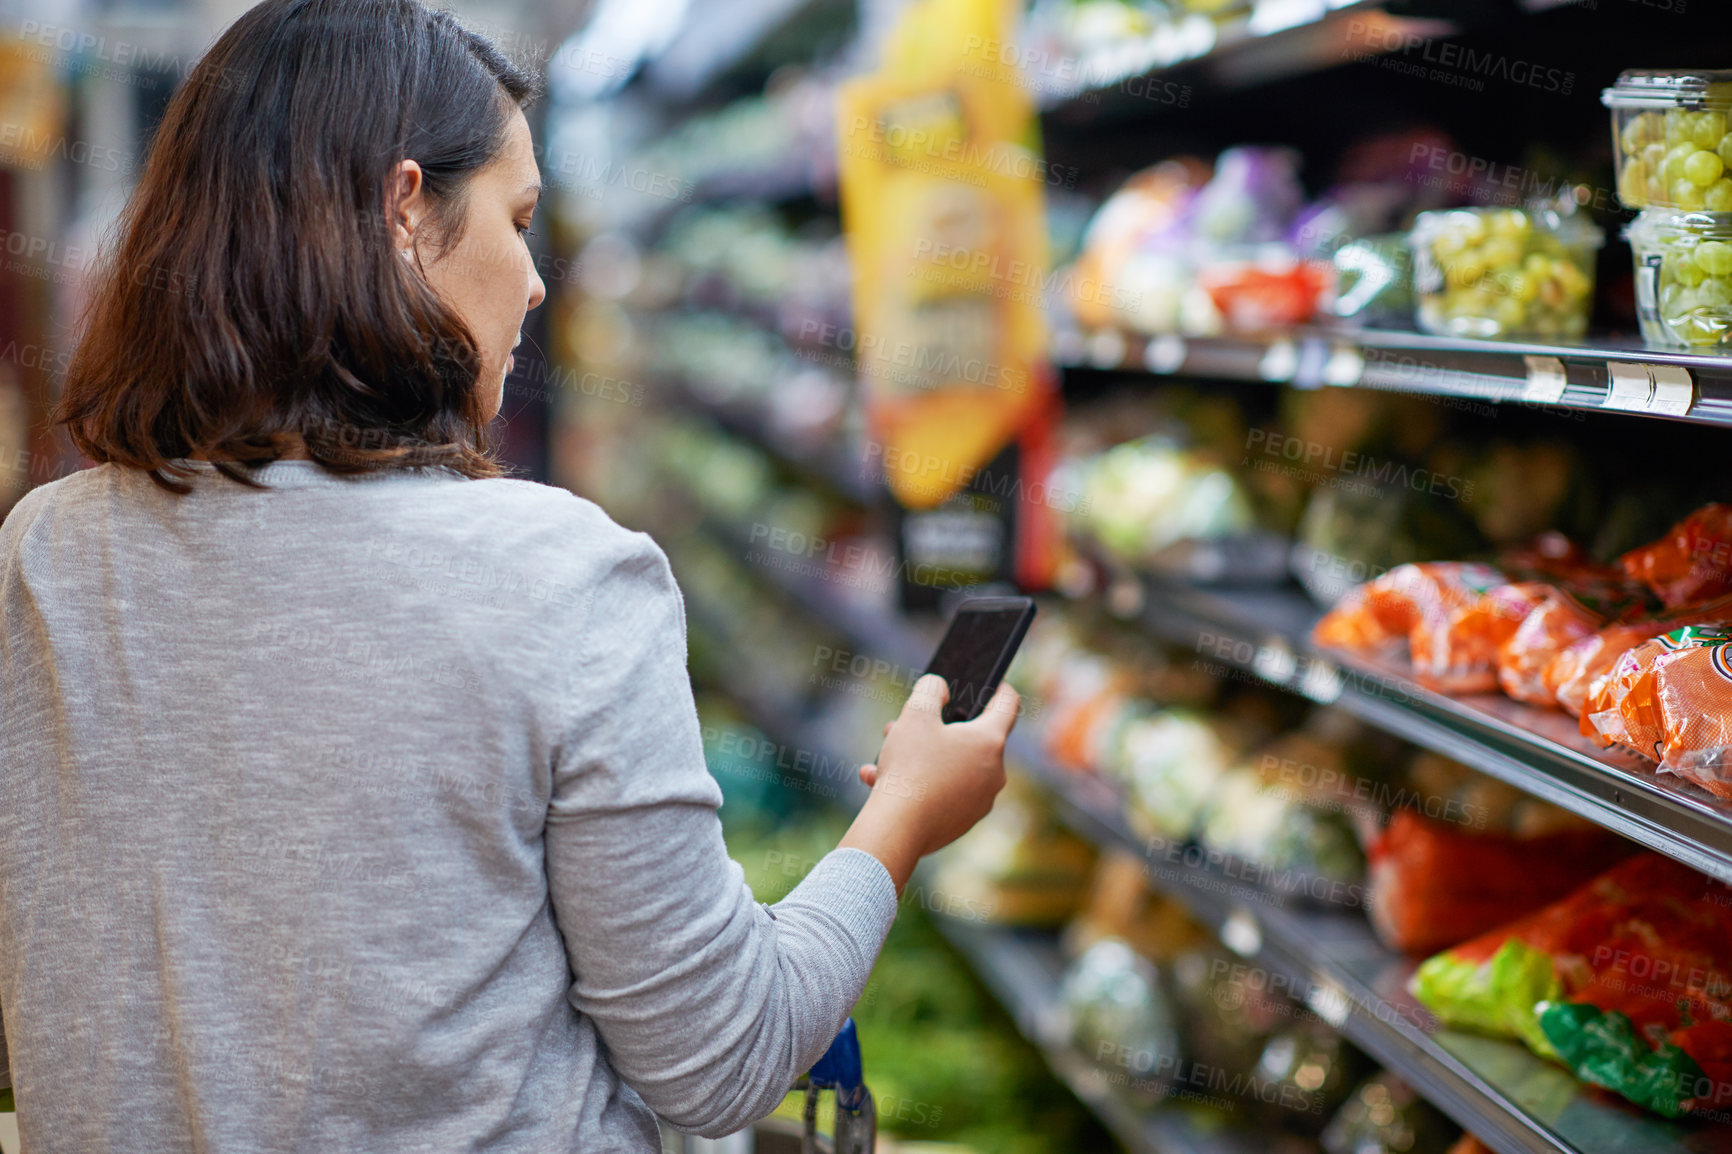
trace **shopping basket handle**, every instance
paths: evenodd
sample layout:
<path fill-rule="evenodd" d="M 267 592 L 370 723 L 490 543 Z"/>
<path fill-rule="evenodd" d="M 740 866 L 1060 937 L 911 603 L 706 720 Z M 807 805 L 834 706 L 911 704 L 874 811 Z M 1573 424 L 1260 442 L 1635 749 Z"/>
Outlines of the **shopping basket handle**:
<path fill-rule="evenodd" d="M 861 1053 L 854 1022 L 850 1016 L 844 1023 L 839 1033 L 826 1052 L 810 1070 L 810 1081 L 815 1088 L 834 1088 L 838 1108 L 852 1112 L 861 1109 L 866 1096 Z"/>

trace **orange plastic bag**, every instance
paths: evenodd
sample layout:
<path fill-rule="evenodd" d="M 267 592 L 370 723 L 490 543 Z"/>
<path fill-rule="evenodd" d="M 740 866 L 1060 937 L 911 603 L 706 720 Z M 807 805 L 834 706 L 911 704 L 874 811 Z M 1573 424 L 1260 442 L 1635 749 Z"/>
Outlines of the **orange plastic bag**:
<path fill-rule="evenodd" d="M 1660 654 L 1646 666 L 1618 707 L 1630 743 L 1642 753 L 1657 760 L 1662 771 L 1675 773 L 1724 798 L 1732 798 L 1732 642 L 1732 630 L 1723 641 Z"/>
<path fill-rule="evenodd" d="M 1650 587 L 1667 608 L 1698 604 L 1732 592 L 1732 505 L 1715 503 L 1700 508 L 1681 521 L 1659 540 L 1626 553 L 1620 560 L 1626 574 Z"/>
<path fill-rule="evenodd" d="M 1553 588 L 1523 620 L 1497 652 L 1497 681 L 1504 692 L 1514 699 L 1538 705 L 1556 705 L 1559 700 L 1556 690 L 1546 676 L 1555 659 L 1578 642 L 1595 635 L 1603 623 L 1603 617 L 1563 590 Z"/>
<path fill-rule="evenodd" d="M 1411 634 L 1410 649 L 1415 677 L 1427 687 L 1450 693 L 1477 693 L 1494 691 L 1498 686 L 1497 656 L 1523 623 L 1555 590 L 1542 582 L 1497 585 L 1466 607 L 1457 610 L 1442 621 L 1430 620 L 1421 623 Z"/>
<path fill-rule="evenodd" d="M 1598 682 L 1603 686 L 1604 678 L 1623 654 L 1653 637 L 1656 629 L 1663 627 L 1658 621 L 1608 626 L 1570 644 L 1554 656 L 1545 669 L 1543 682 L 1556 703 L 1576 717 L 1584 716 L 1586 702 Z"/>
<path fill-rule="evenodd" d="M 1651 695 L 1645 689 L 1643 697 L 1626 712 L 1623 705 L 1641 680 L 1649 675 L 1656 661 L 1682 651 L 1718 645 L 1732 638 L 1732 621 L 1724 620 L 1700 624 L 1682 625 L 1651 638 L 1622 654 L 1602 680 L 1597 681 L 1581 717 L 1581 730 L 1604 745 L 1620 744 L 1657 761 L 1656 743 L 1659 739 L 1658 720 L 1650 711 Z"/>
<path fill-rule="evenodd" d="M 1449 562 L 1406 563 L 1351 591 L 1315 625 L 1312 639 L 1321 646 L 1363 651 L 1382 649 L 1411 638 L 1416 628 L 1427 622 L 1443 627 L 1456 611 L 1469 607 L 1488 590 L 1505 582 L 1502 572 L 1481 563 Z"/>

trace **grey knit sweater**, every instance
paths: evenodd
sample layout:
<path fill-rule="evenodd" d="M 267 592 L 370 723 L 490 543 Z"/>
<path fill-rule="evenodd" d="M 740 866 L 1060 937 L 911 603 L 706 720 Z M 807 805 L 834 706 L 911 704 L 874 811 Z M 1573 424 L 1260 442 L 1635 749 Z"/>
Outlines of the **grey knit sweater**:
<path fill-rule="evenodd" d="M 684 604 L 660 548 L 570 493 L 523 481 L 464 479 L 444 469 L 339 479 L 307 461 L 281 461 L 259 473 L 271 491 L 251 491 L 204 468 L 186 497 L 160 491 L 141 471 L 103 464 L 30 492 L 0 527 L 0 999 L 23 1146 L 31 1154 L 659 1150 L 652 1110 L 680 1128 L 720 1136 L 766 1114 L 826 1046 L 860 995 L 896 910 L 888 871 L 862 850 L 835 850 L 779 905 L 757 904 L 725 851 L 685 667 Z"/>

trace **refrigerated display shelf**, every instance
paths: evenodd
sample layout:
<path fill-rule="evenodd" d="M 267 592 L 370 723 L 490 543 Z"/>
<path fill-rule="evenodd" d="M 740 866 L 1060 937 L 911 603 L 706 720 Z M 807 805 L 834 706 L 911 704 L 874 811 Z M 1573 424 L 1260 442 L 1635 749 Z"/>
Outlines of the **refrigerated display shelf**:
<path fill-rule="evenodd" d="M 1098 844 L 1121 846 L 1146 858 L 1151 884 L 1181 901 L 1232 949 L 1278 976 L 1310 1009 L 1502 1154 L 1732 1154 L 1732 1127 L 1668 1122 L 1597 1094 L 1516 1044 L 1444 1029 L 1405 992 L 1415 961 L 1393 953 L 1376 940 L 1362 914 L 1293 900 L 1227 875 L 1200 847 L 1145 840 L 1129 827 L 1117 789 L 1094 775 L 1069 772 L 1050 764 L 1026 731 L 1012 733 L 1011 758 L 1054 797 L 1061 820 Z M 928 650 L 928 634 L 893 617 L 842 601 L 814 584 L 786 578 L 775 581 L 801 609 L 840 630 L 857 648 L 906 664 Z"/>
<path fill-rule="evenodd" d="M 1496 695 L 1452 697 L 1424 689 L 1395 665 L 1316 649 L 1307 640 L 1320 611 L 1300 592 L 1291 588 L 1225 589 L 1141 581 L 1134 598 L 1143 604 L 1135 619 L 1155 639 L 1191 650 L 1197 658 L 1347 711 L 1378 728 L 1473 767 L 1725 882 L 1732 883 L 1732 805 L 1626 751 L 1600 748 L 1578 732 L 1574 718 L 1560 711 L 1533 707 Z M 811 580 L 770 568 L 765 576 L 818 619 L 830 621 L 852 638 L 892 651 L 891 656 L 908 668 L 921 669 L 937 634 L 913 632 L 906 623 L 890 630 L 887 608 L 838 596 Z M 1111 600 L 1122 603 L 1123 588 Z"/>
<path fill-rule="evenodd" d="M 1732 882 L 1732 805 L 1674 776 L 1659 773 L 1635 754 L 1599 748 L 1578 732 L 1575 719 L 1560 711 L 1533 707 L 1493 694 L 1454 698 L 1422 688 L 1395 665 L 1312 647 L 1307 638 L 1319 612 L 1303 594 L 1289 589 L 1222 590 L 1144 583 L 1139 623 L 1157 639 L 1192 650 L 1198 660 L 1255 677 L 1321 703 L 1338 705 L 1374 726 L 1469 765 L 1724 881 Z"/>
<path fill-rule="evenodd" d="M 1445 1029 L 1405 991 L 1416 962 L 1387 949 L 1373 935 L 1356 898 L 1333 906 L 1271 891 L 1230 872 L 1199 845 L 1143 838 L 1130 826 L 1118 788 L 1093 774 L 1068 771 L 1049 762 L 1029 732 L 1019 729 L 1011 735 L 1010 760 L 1051 795 L 1060 820 L 1097 844 L 1122 847 L 1145 858 L 1151 885 L 1180 901 L 1230 948 L 1279 978 L 1302 1003 L 1501 1154 L 1732 1154 L 1732 1125 L 1669 1122 L 1598 1094 L 1516 1044 Z M 765 576 L 796 609 L 842 634 L 857 650 L 917 669 L 936 639 L 936 622 L 910 622 L 879 607 L 841 597 L 817 581 L 768 570 Z M 1283 595 L 1264 593 L 1237 603 L 1249 621 L 1271 622 L 1271 607 L 1284 603 L 1290 616 L 1297 607 Z M 1220 648 L 1241 651 L 1237 668 L 1254 671 L 1257 649 L 1246 637 L 1222 631 Z M 1176 611 L 1196 636 L 1195 607 Z M 1516 783 L 1531 789 L 1532 776 Z M 1350 706 L 1346 693 L 1334 699 Z"/>
<path fill-rule="evenodd" d="M 1105 1122 L 1126 1149 L 1138 1154 L 1268 1154 L 1273 1137 L 1224 1123 L 1221 1116 L 1171 1105 L 1143 1111 L 1124 1101 L 1113 1087 L 1111 1076 L 1076 1050 L 1063 1035 L 1058 995 L 1065 962 L 1051 935 L 984 925 L 935 914 L 933 920 L 942 935 L 967 959 L 999 1002 L 1007 1008 L 1021 1033 L 1040 1050 L 1053 1072 Z"/>
<path fill-rule="evenodd" d="M 1732 425 L 1732 357 L 1649 348 L 1631 340 L 1611 339 L 1578 344 L 1457 338 L 1402 331 L 1305 328 L 1288 332 L 1226 337 L 1143 336 L 1109 329 L 1086 332 L 1064 329 L 1053 338 L 1054 359 L 1061 367 L 1180 377 L 1260 382 L 1303 388 L 1361 387 L 1457 400 L 1637 415 L 1715 425 Z"/>
<path fill-rule="evenodd" d="M 1012 739 L 1016 761 L 1059 800 L 1059 815 L 1078 832 L 1101 843 L 1118 845 L 1145 856 L 1151 884 L 1182 902 L 1231 949 L 1282 979 L 1288 991 L 1333 1027 L 1502 1154 L 1578 1151 L 1582 1154 L 1702 1154 L 1732 1151 L 1732 1128 L 1709 1123 L 1681 1124 L 1650 1116 L 1599 1095 L 1516 1044 L 1445 1029 L 1405 991 L 1416 962 L 1386 949 L 1373 935 L 1363 915 L 1293 902 L 1222 873 L 1199 846 L 1150 845 L 1126 824 L 1116 790 L 1098 778 L 1061 769 L 1047 761 L 1032 738 L 1019 732 Z"/>

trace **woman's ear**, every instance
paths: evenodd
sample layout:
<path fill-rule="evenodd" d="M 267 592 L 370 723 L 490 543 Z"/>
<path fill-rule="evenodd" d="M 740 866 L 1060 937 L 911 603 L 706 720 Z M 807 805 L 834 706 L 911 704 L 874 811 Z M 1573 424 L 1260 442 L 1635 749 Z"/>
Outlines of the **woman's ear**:
<path fill-rule="evenodd" d="M 418 163 L 411 159 L 405 159 L 395 166 L 388 177 L 386 189 L 387 219 L 393 247 L 405 258 L 413 263 L 419 228 L 427 213 L 427 201 L 422 171 Z"/>

